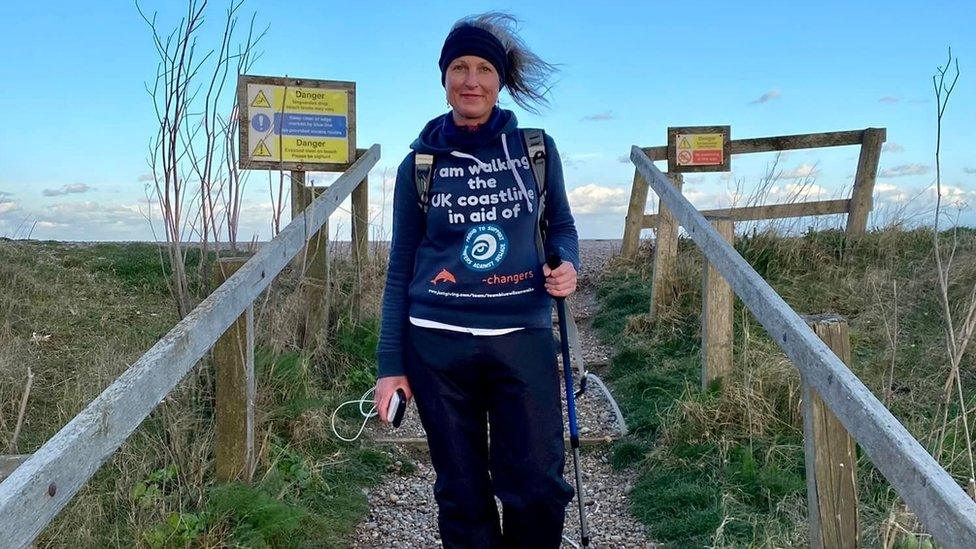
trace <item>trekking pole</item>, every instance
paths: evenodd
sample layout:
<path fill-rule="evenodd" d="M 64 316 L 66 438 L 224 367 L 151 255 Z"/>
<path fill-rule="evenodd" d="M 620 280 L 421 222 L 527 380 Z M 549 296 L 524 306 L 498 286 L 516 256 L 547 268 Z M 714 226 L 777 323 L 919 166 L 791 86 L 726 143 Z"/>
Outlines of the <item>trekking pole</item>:
<path fill-rule="evenodd" d="M 576 491 L 579 509 L 581 540 L 583 546 L 588 546 L 589 538 L 585 510 L 584 494 L 580 464 L 580 445 L 575 405 L 575 396 L 573 388 L 573 380 L 571 360 L 567 327 L 565 297 L 555 297 L 558 315 L 562 358 L 565 381 L 565 389 L 567 400 L 567 408 L 571 445 L 573 454 L 576 484 Z M 553 270 L 559 267 L 562 261 L 557 253 L 549 256 L 546 264 Z"/>

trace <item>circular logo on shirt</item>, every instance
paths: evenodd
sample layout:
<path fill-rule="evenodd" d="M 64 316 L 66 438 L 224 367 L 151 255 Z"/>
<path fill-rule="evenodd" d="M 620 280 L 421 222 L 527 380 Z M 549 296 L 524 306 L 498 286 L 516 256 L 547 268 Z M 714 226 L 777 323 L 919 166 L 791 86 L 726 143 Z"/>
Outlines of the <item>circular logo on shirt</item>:
<path fill-rule="evenodd" d="M 496 224 L 480 224 L 468 230 L 465 236 L 460 258 L 467 267 L 473 270 L 482 272 L 492 270 L 499 266 L 507 253 L 508 247 L 508 240 L 503 230 Z"/>

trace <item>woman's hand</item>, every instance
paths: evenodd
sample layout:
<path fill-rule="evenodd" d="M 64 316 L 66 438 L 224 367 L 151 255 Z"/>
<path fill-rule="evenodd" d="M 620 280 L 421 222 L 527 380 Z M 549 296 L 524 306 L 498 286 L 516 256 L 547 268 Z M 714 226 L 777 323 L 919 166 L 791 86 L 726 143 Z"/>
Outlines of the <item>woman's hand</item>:
<path fill-rule="evenodd" d="M 545 287 L 549 294 L 555 297 L 566 297 L 573 293 L 577 287 L 577 273 L 572 263 L 564 260 L 559 267 L 553 270 L 546 264 L 543 265 L 543 273 L 546 278 Z"/>
<path fill-rule="evenodd" d="M 388 409 L 391 398 L 398 388 L 403 388 L 408 403 L 412 398 L 412 393 L 406 376 L 388 376 L 378 379 L 377 381 L 374 393 L 374 401 L 380 420 L 384 423 L 388 424 Z"/>

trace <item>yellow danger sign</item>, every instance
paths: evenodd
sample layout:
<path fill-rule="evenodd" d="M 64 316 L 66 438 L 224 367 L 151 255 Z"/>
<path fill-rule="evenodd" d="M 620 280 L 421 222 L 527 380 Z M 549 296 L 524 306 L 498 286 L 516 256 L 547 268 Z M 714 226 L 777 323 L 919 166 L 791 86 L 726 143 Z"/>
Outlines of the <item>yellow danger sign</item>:
<path fill-rule="evenodd" d="M 270 103 L 262 90 L 261 89 L 255 97 L 249 106 L 255 107 L 271 108 Z"/>
<path fill-rule="evenodd" d="M 238 88 L 238 105 L 241 111 L 240 122 L 241 155 L 240 164 L 243 169 L 295 169 L 304 171 L 344 169 L 356 158 L 355 131 L 355 83 L 351 82 L 252 76 L 240 76 Z"/>
<path fill-rule="evenodd" d="M 260 140 L 254 149 L 252 153 L 252 157 L 265 157 L 270 158 L 273 156 L 271 152 L 267 146 L 264 140 Z"/>

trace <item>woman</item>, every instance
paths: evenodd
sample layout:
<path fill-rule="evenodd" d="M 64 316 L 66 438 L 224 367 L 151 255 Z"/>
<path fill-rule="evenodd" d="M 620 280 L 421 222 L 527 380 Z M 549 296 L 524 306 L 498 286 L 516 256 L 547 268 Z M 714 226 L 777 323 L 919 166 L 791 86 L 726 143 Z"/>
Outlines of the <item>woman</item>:
<path fill-rule="evenodd" d="M 569 296 L 575 289 L 579 262 L 577 233 L 563 184 L 561 163 L 553 141 L 545 136 L 546 170 L 543 205 L 523 136 L 513 112 L 496 107 L 500 88 L 507 88 L 514 101 L 528 110 L 545 103 L 546 83 L 554 68 L 530 52 L 512 30 L 515 19 L 505 14 L 490 13 L 466 18 L 456 23 L 442 47 L 439 64 L 450 112 L 428 122 L 399 168 L 394 194 L 393 233 L 383 306 L 375 399 L 380 418 L 386 419 L 390 397 L 399 388 L 416 401 L 437 476 L 435 488 L 442 542 L 447 548 L 558 547 L 572 489 L 562 478 L 565 463 L 559 381 L 551 317 L 551 296 Z M 417 184 L 416 164 L 424 162 L 433 157 L 426 200 Z M 557 253 L 563 261 L 554 271 L 545 265 L 545 258 Z M 539 250 L 540 211 L 544 212 L 545 237 Z M 504 528 L 500 527 L 494 496 L 502 502 Z"/>

